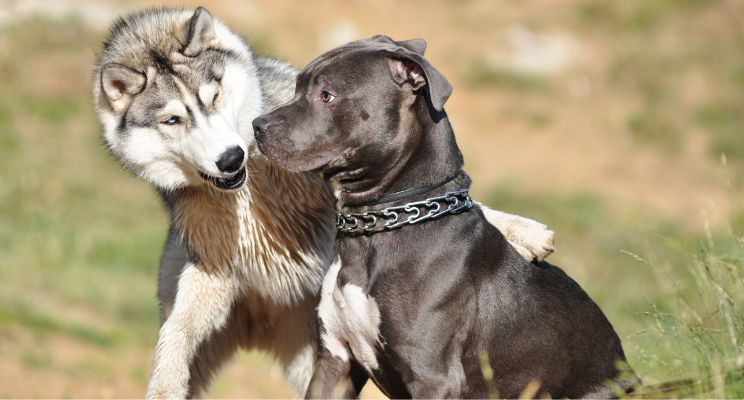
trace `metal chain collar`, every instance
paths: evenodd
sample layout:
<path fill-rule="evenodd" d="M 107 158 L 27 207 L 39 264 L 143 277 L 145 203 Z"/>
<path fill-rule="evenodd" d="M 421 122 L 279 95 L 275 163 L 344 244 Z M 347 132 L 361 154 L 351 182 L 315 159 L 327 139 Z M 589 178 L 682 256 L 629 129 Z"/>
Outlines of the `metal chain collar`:
<path fill-rule="evenodd" d="M 436 218 L 446 214 L 452 214 L 469 210 L 474 204 L 468 193 L 469 189 L 463 189 L 458 191 L 446 193 L 445 195 L 407 204 L 402 206 L 389 207 L 382 210 L 369 210 L 362 213 L 351 213 L 345 214 L 337 209 L 337 227 L 339 231 L 350 233 L 365 232 L 380 232 L 386 230 L 390 230 Z"/>

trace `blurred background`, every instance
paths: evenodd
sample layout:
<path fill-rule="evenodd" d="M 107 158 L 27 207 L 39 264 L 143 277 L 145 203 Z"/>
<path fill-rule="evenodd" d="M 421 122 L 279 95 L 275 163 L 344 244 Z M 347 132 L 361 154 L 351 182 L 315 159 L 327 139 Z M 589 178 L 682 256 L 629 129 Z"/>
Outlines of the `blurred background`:
<path fill-rule="evenodd" d="M 121 14 L 150 5 L 202 6 L 249 40 L 256 52 L 303 66 L 324 51 L 345 42 L 382 33 L 398 40 L 424 37 L 429 44 L 426 56 L 456 88 L 446 107 L 466 161 L 466 171 L 474 178 L 473 197 L 497 209 L 535 219 L 555 230 L 557 252 L 548 258 L 580 283 L 605 312 L 622 339 L 629 363 L 649 383 L 688 377 L 713 376 L 712 397 L 739 396 L 728 373 L 744 364 L 741 277 L 741 234 L 744 223 L 744 2 L 733 0 L 585 0 L 297 1 L 282 0 L 166 1 L 0 0 L 0 398 L 143 397 L 159 325 L 156 285 L 159 256 L 166 237 L 167 218 L 154 191 L 120 167 L 102 146 L 90 99 L 91 73 L 109 25 Z M 292 397 L 269 356 L 243 353 L 217 378 L 210 397 Z M 369 387 L 364 397 L 380 396 Z"/>

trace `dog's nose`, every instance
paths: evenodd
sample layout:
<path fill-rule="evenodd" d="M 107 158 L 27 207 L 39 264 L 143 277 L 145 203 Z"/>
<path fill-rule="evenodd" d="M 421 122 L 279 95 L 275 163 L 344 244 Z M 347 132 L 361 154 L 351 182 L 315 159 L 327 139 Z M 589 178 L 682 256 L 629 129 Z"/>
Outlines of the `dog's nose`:
<path fill-rule="evenodd" d="M 240 146 L 236 146 L 229 149 L 222 154 L 216 164 L 218 168 L 221 172 L 231 173 L 237 171 L 242 165 L 245 154 L 243 150 Z"/>
<path fill-rule="evenodd" d="M 254 136 L 258 141 L 267 133 L 270 126 L 269 122 L 266 118 L 262 117 L 258 117 L 253 120 Z"/>

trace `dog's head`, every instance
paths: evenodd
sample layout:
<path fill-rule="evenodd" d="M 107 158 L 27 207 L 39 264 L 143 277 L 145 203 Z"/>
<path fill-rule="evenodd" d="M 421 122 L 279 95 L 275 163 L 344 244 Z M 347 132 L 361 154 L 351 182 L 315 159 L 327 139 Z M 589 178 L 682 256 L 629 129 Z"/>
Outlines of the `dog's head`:
<path fill-rule="evenodd" d="M 103 129 L 103 138 L 110 150 L 125 166 L 144 179 L 163 189 L 169 190 L 190 185 L 212 185 L 222 190 L 236 190 L 242 188 L 246 180 L 247 142 L 253 141 L 249 120 L 261 111 L 260 89 L 247 47 L 204 9 L 199 7 L 195 12 L 161 9 L 146 10 L 119 20 L 112 29 L 109 39 L 100 55 L 94 83 L 94 101 Z"/>
<path fill-rule="evenodd" d="M 254 120 L 254 134 L 261 150 L 272 160 L 284 168 L 297 172 L 306 171 L 323 172 L 324 178 L 342 186 L 344 191 L 362 191 L 378 182 L 382 176 L 397 168 L 401 168 L 418 144 L 421 134 L 418 108 L 427 104 L 437 112 L 442 112 L 444 104 L 453 90 L 447 79 L 422 56 L 427 44 L 421 39 L 398 42 L 380 34 L 372 38 L 352 42 L 327 52 L 310 63 L 298 76 L 295 97 L 291 102 Z"/>

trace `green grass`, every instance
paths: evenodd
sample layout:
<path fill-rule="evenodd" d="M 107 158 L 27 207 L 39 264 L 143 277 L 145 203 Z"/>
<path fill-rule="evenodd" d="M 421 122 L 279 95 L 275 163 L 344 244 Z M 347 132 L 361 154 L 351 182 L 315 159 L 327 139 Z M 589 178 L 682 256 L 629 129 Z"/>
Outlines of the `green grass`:
<path fill-rule="evenodd" d="M 0 310 L 0 327 L 7 326 L 22 326 L 30 329 L 37 333 L 47 334 L 54 333 L 60 333 L 87 343 L 91 343 L 103 347 L 111 347 L 114 343 L 121 342 L 124 338 L 121 332 L 105 331 L 81 324 L 55 318 L 54 316 L 34 308 L 26 304 L 13 304 L 12 300 L 4 304 Z"/>
<path fill-rule="evenodd" d="M 648 305 L 638 314 L 646 318 L 645 328 L 637 333 L 636 337 L 646 336 L 645 345 L 640 351 L 640 363 L 634 368 L 646 372 L 645 379 L 647 383 L 659 382 L 669 376 L 691 378 L 690 382 L 695 385 L 689 393 L 682 389 L 665 395 L 688 396 L 699 390 L 712 397 L 723 398 L 742 398 L 744 391 L 744 286 L 742 263 L 744 259 L 744 239 L 731 233 L 716 240 L 712 236 L 698 242 L 697 253 L 686 252 L 687 263 L 681 264 L 671 264 L 662 259 L 658 261 L 651 261 L 628 252 L 629 256 L 653 269 L 659 282 L 660 294 L 665 294 L 665 304 L 661 305 L 644 295 Z M 684 275 L 675 271 L 683 268 Z"/>
<path fill-rule="evenodd" d="M 0 311 L 0 329 L 21 326 L 35 331 L 62 334 L 94 345 L 108 347 L 129 344 L 153 346 L 159 322 L 155 293 L 156 273 L 160 251 L 165 240 L 167 220 L 151 189 L 136 181 L 109 157 L 100 142 L 98 128 L 88 92 L 93 48 L 102 38 L 83 29 L 75 22 L 56 23 L 36 20 L 12 26 L 5 31 L 13 57 L 0 60 L 0 148 Z M 69 316 L 67 309 L 106 316 L 99 322 Z M 33 63 L 41 53 L 51 60 L 65 60 L 57 68 Z M 34 81 L 28 74 L 41 74 Z M 63 305 L 50 309 L 49 304 Z"/>

